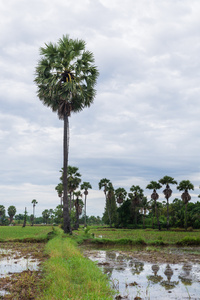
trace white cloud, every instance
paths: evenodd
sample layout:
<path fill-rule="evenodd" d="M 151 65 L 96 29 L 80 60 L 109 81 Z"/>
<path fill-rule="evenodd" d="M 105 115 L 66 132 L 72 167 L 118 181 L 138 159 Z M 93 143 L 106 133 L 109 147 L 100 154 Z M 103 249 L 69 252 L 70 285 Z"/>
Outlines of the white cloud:
<path fill-rule="evenodd" d="M 36 96 L 36 87 L 33 82 L 36 64 L 39 58 L 39 48 L 49 41 L 56 42 L 64 34 L 69 34 L 73 38 L 85 39 L 89 50 L 93 52 L 100 72 L 97 88 L 97 96 L 92 107 L 70 117 L 70 142 L 69 163 L 80 168 L 83 181 L 91 181 L 94 188 L 88 201 L 88 213 L 95 214 L 95 206 L 100 216 L 104 211 L 104 196 L 98 189 L 98 181 L 102 178 L 106 177 L 112 180 L 114 185 L 128 187 L 137 183 L 144 189 L 150 180 L 157 180 L 166 174 L 180 180 L 189 178 L 195 185 L 194 200 L 198 193 L 200 165 L 199 156 L 200 143 L 199 138 L 199 104 L 200 90 L 199 85 L 200 69 L 199 48 L 200 50 L 199 33 L 200 25 L 199 14 L 200 4 L 198 0 L 154 1 L 143 0 L 139 1 L 126 0 L 122 1 L 89 0 L 81 1 L 42 0 L 38 1 L 9 0 L 0 4 L 0 41 L 2 46 L 0 52 L 0 157 L 1 173 L 0 178 L 2 186 L 0 198 L 12 203 L 12 192 L 14 188 L 16 205 L 22 207 L 30 200 L 38 196 L 41 207 L 45 207 L 47 197 L 51 198 L 50 205 L 54 203 L 54 187 L 59 181 L 59 171 L 62 166 L 62 144 L 63 124 L 51 110 L 43 105 Z M 28 185 L 28 195 L 26 190 Z"/>

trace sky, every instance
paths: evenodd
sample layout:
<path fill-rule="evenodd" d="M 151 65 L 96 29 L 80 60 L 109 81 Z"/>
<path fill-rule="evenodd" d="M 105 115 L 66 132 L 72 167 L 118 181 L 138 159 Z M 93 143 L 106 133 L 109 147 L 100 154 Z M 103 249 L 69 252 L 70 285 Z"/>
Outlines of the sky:
<path fill-rule="evenodd" d="M 87 199 L 87 215 L 103 216 L 105 202 L 104 194 L 97 185 L 102 178 L 109 178 L 115 188 L 122 187 L 129 192 L 131 185 L 139 185 L 150 201 L 151 191 L 145 189 L 150 180 L 156 181 L 166 175 L 173 177 L 177 181 L 190 180 L 196 188 L 191 193 L 193 203 L 198 201 L 200 178 L 200 140 L 199 136 L 200 120 L 200 7 L 200 0 L 75 0 L 28 0 L 9 0 L 0 2 L 0 187 L 0 205 L 4 205 L 6 209 L 11 205 L 16 206 L 17 214 L 23 213 L 26 207 L 29 214 L 33 213 L 31 200 L 37 199 L 36 216 L 40 216 L 44 209 L 54 209 L 60 202 L 55 187 L 58 183 L 63 162 L 63 123 L 51 109 L 44 106 L 37 96 L 37 87 L 34 82 L 36 66 L 40 58 L 39 48 L 50 42 L 55 43 L 67 33 L 72 39 L 83 39 L 86 43 L 86 49 L 93 52 L 100 75 L 96 86 L 97 94 L 93 104 L 78 114 L 72 114 L 70 118 L 69 165 L 78 167 L 84 181 L 90 182 L 92 186 Z M 171 186 L 173 193 L 170 202 L 181 195 L 175 186 Z M 160 201 L 164 200 L 163 189 L 159 190 Z"/>

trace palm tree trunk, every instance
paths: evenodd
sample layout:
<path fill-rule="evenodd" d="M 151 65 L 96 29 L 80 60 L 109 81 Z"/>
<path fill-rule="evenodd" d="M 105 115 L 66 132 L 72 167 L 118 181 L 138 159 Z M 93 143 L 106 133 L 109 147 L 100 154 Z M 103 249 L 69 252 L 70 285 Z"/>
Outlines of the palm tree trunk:
<path fill-rule="evenodd" d="M 144 209 L 143 214 L 143 229 L 145 229 L 145 223 L 146 213 L 146 209 Z"/>
<path fill-rule="evenodd" d="M 187 202 L 185 205 L 185 229 L 187 232 Z"/>
<path fill-rule="evenodd" d="M 84 219 L 84 225 L 86 228 L 86 194 L 85 196 L 85 206 Z"/>
<path fill-rule="evenodd" d="M 110 227 L 112 227 L 111 217 L 110 206 L 110 200 L 108 196 L 107 197 L 107 210 L 109 219 Z"/>
<path fill-rule="evenodd" d="M 74 225 L 75 230 L 78 230 L 79 226 L 79 202 L 77 197 L 76 213 L 76 217 L 75 226 Z"/>
<path fill-rule="evenodd" d="M 159 219 L 158 212 L 157 203 L 155 200 L 155 208 L 156 212 L 157 224 L 160 232 L 161 229 Z"/>
<path fill-rule="evenodd" d="M 169 230 L 169 201 L 167 197 L 167 230 Z"/>
<path fill-rule="evenodd" d="M 67 233 L 71 233 L 71 228 L 69 211 L 69 207 L 68 190 L 68 186 L 67 188 L 68 182 L 67 176 L 68 162 L 68 153 L 69 129 L 69 123 L 68 116 L 66 113 L 64 116 L 64 130 L 63 149 L 63 214 L 64 228 L 64 232 Z"/>

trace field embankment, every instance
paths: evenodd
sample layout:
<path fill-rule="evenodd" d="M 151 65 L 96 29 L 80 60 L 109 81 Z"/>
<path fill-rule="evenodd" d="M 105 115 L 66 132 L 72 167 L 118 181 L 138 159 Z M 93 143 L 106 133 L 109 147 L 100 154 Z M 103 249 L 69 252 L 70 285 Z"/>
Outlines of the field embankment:
<path fill-rule="evenodd" d="M 78 249 L 76 243 L 70 236 L 63 234 L 63 231 L 58 228 L 52 230 L 52 227 L 40 227 L 0 227 L 0 234 L 1 240 L 0 247 L 2 249 L 6 243 L 9 254 L 8 246 L 17 249 L 17 245 L 24 243 L 25 250 L 33 244 L 32 248 L 43 243 L 40 243 L 48 240 L 45 246 L 44 251 L 44 257 L 40 271 L 32 271 L 28 270 L 19 274 L 13 274 L 1 280 L 0 290 L 4 290 L 11 294 L 5 294 L 1 299 L 49 299 L 68 299 L 107 300 L 112 299 L 113 292 L 111 289 L 107 278 L 93 262 L 84 257 Z M 21 255 L 27 256 L 27 252 L 21 251 Z M 49 240 L 49 235 L 52 238 Z"/>

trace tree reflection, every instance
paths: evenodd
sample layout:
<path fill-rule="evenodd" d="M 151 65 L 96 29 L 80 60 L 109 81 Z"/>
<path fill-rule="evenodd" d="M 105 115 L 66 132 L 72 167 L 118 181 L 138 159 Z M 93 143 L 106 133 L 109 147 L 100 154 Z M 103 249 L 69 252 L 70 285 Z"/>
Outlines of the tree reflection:
<path fill-rule="evenodd" d="M 168 279 L 163 281 L 162 280 L 161 285 L 165 287 L 166 291 L 167 290 L 173 289 L 177 284 L 178 286 L 179 281 L 171 281 L 171 279 L 173 275 L 173 271 L 169 264 L 167 264 L 165 269 L 164 273 L 167 278 Z"/>
<path fill-rule="evenodd" d="M 157 275 L 158 272 L 160 268 L 159 267 L 157 264 L 153 264 L 155 265 L 152 265 L 151 269 L 152 269 L 154 275 L 147 276 L 147 279 L 153 283 L 158 283 L 164 278 L 161 276 Z"/>
<path fill-rule="evenodd" d="M 179 277 L 179 278 L 184 285 L 192 285 L 192 279 L 190 277 L 190 273 L 192 269 L 192 265 L 188 263 L 185 263 L 182 268 L 183 272 Z"/>
<path fill-rule="evenodd" d="M 132 267 L 131 269 L 131 273 L 134 275 L 139 275 L 144 269 L 144 263 L 142 262 L 136 261 L 138 262 L 134 262 Z"/>

